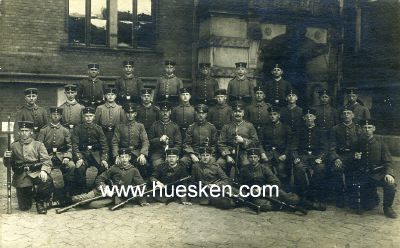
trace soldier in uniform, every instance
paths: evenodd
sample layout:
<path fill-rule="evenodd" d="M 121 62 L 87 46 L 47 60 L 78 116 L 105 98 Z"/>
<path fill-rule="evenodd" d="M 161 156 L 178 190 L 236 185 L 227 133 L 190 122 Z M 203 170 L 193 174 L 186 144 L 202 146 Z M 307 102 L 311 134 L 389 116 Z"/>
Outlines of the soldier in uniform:
<path fill-rule="evenodd" d="M 151 157 L 150 157 L 152 164 L 154 170 L 161 164 L 165 162 L 165 149 L 174 147 L 180 151 L 182 144 L 182 139 L 181 132 L 178 125 L 170 119 L 171 113 L 171 107 L 169 102 L 163 102 L 160 104 L 161 116 L 161 120 L 157 121 L 152 125 L 148 134 L 151 150 Z"/>
<path fill-rule="evenodd" d="M 262 127 L 270 123 L 270 118 L 269 107 L 272 106 L 268 103 L 264 102 L 265 96 L 265 94 L 262 87 L 261 86 L 257 86 L 255 87 L 254 88 L 254 95 L 255 101 L 251 104 L 246 107 L 245 115 L 245 119 L 254 125 L 257 131 L 258 135 L 261 140 L 262 136 Z M 262 140 L 259 141 L 262 142 Z"/>
<path fill-rule="evenodd" d="M 48 113 L 44 108 L 37 105 L 38 95 L 38 88 L 26 88 L 25 91 L 25 104 L 16 112 L 15 121 L 16 124 L 14 128 L 14 136 L 17 141 L 19 133 L 18 122 L 23 121 L 28 121 L 33 122 L 33 134 L 32 138 L 36 139 L 40 129 L 48 123 Z"/>
<path fill-rule="evenodd" d="M 180 127 L 182 134 L 183 138 L 185 134 L 188 127 L 194 122 L 194 118 L 195 112 L 194 108 L 190 103 L 191 96 L 189 88 L 181 88 L 180 91 L 180 104 L 174 108 L 172 109 L 171 120 L 175 122 Z"/>
<path fill-rule="evenodd" d="M 125 114 L 123 108 L 115 102 L 116 96 L 116 88 L 110 86 L 105 89 L 105 94 L 106 102 L 103 104 L 97 107 L 95 114 L 95 123 L 101 126 L 106 137 L 108 146 L 110 149 L 109 154 L 110 159 L 111 155 L 112 140 L 114 133 L 115 126 L 121 123 L 125 122 Z"/>
<path fill-rule="evenodd" d="M 298 194 L 302 197 L 304 205 L 308 208 L 322 211 L 326 211 L 326 205 L 324 197 L 325 171 L 325 158 L 327 154 L 327 142 L 322 137 L 321 131 L 315 124 L 316 115 L 312 110 L 308 110 L 304 117 L 305 126 L 298 132 L 297 141 L 297 151 L 294 152 L 294 170 L 293 168 L 295 186 L 297 187 Z"/>
<path fill-rule="evenodd" d="M 51 160 L 43 143 L 36 141 L 32 138 L 33 133 L 34 123 L 29 121 L 19 121 L 18 126 L 19 139 L 12 143 L 11 147 L 11 151 L 6 151 L 4 155 L 5 161 L 5 166 L 10 164 L 14 173 L 13 176 L 12 184 L 16 189 L 18 204 L 20 210 L 25 211 L 29 210 L 32 206 L 33 190 L 33 186 L 35 186 L 35 197 L 37 212 L 40 214 L 46 214 L 47 211 L 45 203 L 50 199 L 52 192 L 52 180 L 50 176 L 50 172 L 52 168 Z"/>
<path fill-rule="evenodd" d="M 86 107 L 83 112 L 84 123 L 74 127 L 72 135 L 72 146 L 73 156 L 76 166 L 75 172 L 76 180 L 76 190 L 78 194 L 86 191 L 87 187 L 92 188 L 95 176 L 108 168 L 108 154 L 109 148 L 107 144 L 107 140 L 102 129 L 102 127 L 94 123 L 95 115 L 95 110 L 91 107 Z"/>
<path fill-rule="evenodd" d="M 72 129 L 77 125 L 82 123 L 82 110 L 84 106 L 78 103 L 76 99 L 77 95 L 77 86 L 72 84 L 68 84 L 64 86 L 65 91 L 64 92 L 66 96 L 66 101 L 59 107 L 63 110 L 62 112 L 62 116 L 61 123 L 72 132 Z"/>
<path fill-rule="evenodd" d="M 50 116 L 51 122 L 41 129 L 38 136 L 38 140 L 44 144 L 51 158 L 53 169 L 51 172 L 55 189 L 55 195 L 53 198 L 54 201 L 64 201 L 66 196 L 67 196 L 71 193 L 74 182 L 74 175 L 75 165 L 72 159 L 72 154 L 71 135 L 69 130 L 60 124 L 60 122 L 62 115 L 63 109 L 59 107 L 50 107 Z"/>
<path fill-rule="evenodd" d="M 366 106 L 362 105 L 360 101 L 358 99 L 357 88 L 353 87 L 348 87 L 350 88 L 345 89 L 348 100 L 347 105 L 346 103 L 346 108 L 347 108 L 353 111 L 354 117 L 353 121 L 358 124 L 360 120 L 369 119 L 371 118 L 370 112 L 368 108 Z"/>
<path fill-rule="evenodd" d="M 231 171 L 232 165 L 236 163 L 241 166 L 246 166 L 250 163 L 247 158 L 246 149 L 250 147 L 254 147 L 259 145 L 259 141 L 256 130 L 252 124 L 244 120 L 244 109 L 242 105 L 238 104 L 233 109 L 233 121 L 225 125 L 224 126 L 221 131 L 218 142 L 218 146 L 221 156 L 217 161 L 219 165 L 226 169 L 227 173 L 229 173 L 232 177 Z M 238 157 L 239 161 L 235 161 Z M 235 171 L 234 173 L 239 173 Z"/>
<path fill-rule="evenodd" d="M 236 64 L 235 62 L 236 70 L 236 75 L 233 79 L 229 81 L 227 89 L 228 98 L 231 105 L 236 101 L 240 101 L 242 103 L 249 103 L 251 100 L 253 96 L 253 89 L 255 85 L 255 83 L 246 76 L 247 72 L 247 63 L 243 62 L 237 62 Z"/>
<path fill-rule="evenodd" d="M 219 86 L 217 80 L 211 77 L 211 64 L 209 63 L 199 63 L 199 66 L 200 74 L 197 78 L 193 83 L 193 89 L 192 94 L 194 98 L 194 100 L 196 104 L 200 103 L 209 104 L 213 101 L 215 93 L 219 88 Z"/>
<path fill-rule="evenodd" d="M 88 78 L 81 81 L 78 85 L 78 91 L 77 98 L 80 103 L 86 107 L 91 107 L 95 108 L 103 103 L 105 83 L 98 78 L 100 72 L 100 68 L 99 64 L 91 63 L 88 66 Z"/>
<path fill-rule="evenodd" d="M 273 76 L 273 80 L 268 82 L 266 82 L 265 87 L 266 97 L 266 101 L 270 103 L 275 107 L 279 108 L 285 106 L 285 102 L 286 98 L 289 93 L 290 89 L 292 89 L 292 85 L 287 81 L 282 78 L 283 72 L 283 71 L 277 63 L 274 68 L 273 68 L 271 72 Z"/>
<path fill-rule="evenodd" d="M 136 118 L 138 122 L 143 123 L 146 130 L 148 133 L 152 124 L 156 121 L 160 119 L 160 109 L 152 103 L 152 89 L 146 88 L 141 90 L 141 96 L 142 102 L 137 108 L 137 114 Z"/>
<path fill-rule="evenodd" d="M 126 147 L 130 149 L 132 159 L 131 163 L 137 166 L 143 178 L 147 176 L 147 160 L 149 148 L 149 142 L 146 131 L 143 124 L 136 121 L 135 118 L 137 114 L 137 108 L 133 103 L 129 103 L 124 106 L 127 122 L 116 126 L 112 140 L 112 154 L 113 158 L 117 158 L 119 148 Z"/>
<path fill-rule="evenodd" d="M 208 146 L 212 148 L 215 155 L 217 140 L 217 130 L 213 124 L 207 122 L 207 116 L 208 108 L 206 104 L 200 104 L 195 106 L 195 123 L 191 124 L 186 131 L 186 132 L 183 144 L 183 149 L 184 155 L 182 159 L 181 158 L 181 163 L 187 167 L 189 172 L 191 172 L 192 164 L 199 161 L 198 154 L 198 149 L 201 147 Z"/>
<path fill-rule="evenodd" d="M 166 150 L 166 162 L 157 167 L 153 172 L 150 181 L 158 187 L 163 188 L 167 184 L 173 183 L 179 180 L 188 176 L 186 168 L 183 164 L 179 163 L 179 149 L 171 148 Z M 155 196 L 157 201 L 166 203 L 174 199 L 167 198 L 164 194 L 164 189 L 162 189 L 163 193 Z M 191 204 L 186 197 L 179 197 L 180 203 L 184 205 L 191 205 Z M 179 185 L 183 185 L 187 186 L 187 182 L 183 182 L 179 184 L 174 184 L 175 188 Z M 169 195 L 173 194 L 170 189 L 166 189 L 169 190 Z M 175 199 L 178 197 L 174 195 Z"/>
<path fill-rule="evenodd" d="M 212 123 L 217 129 L 219 133 L 224 125 L 231 122 L 233 113 L 232 108 L 226 103 L 227 99 L 227 93 L 226 89 L 220 89 L 215 92 L 216 103 L 217 102 L 215 106 L 211 106 L 207 117 L 208 121 Z"/>
<path fill-rule="evenodd" d="M 289 185 L 290 181 L 291 171 L 292 154 L 294 149 L 293 144 L 294 135 L 290 127 L 280 121 L 280 115 L 277 109 L 270 107 L 270 119 L 271 121 L 269 125 L 264 126 L 262 134 L 263 134 L 263 138 L 261 155 L 264 161 L 268 161 L 271 166 L 272 164 L 272 170 L 274 173 L 280 180 L 285 187 Z"/>
<path fill-rule="evenodd" d="M 183 88 L 183 84 L 181 79 L 179 78 L 174 74 L 175 70 L 176 62 L 171 60 L 166 60 L 164 69 L 165 73 L 162 77 L 159 78 L 156 85 L 155 93 L 155 97 L 157 101 L 161 101 L 165 100 L 169 101 L 176 106 L 175 102 L 177 102 L 178 97 L 179 93 L 179 89 Z"/>
<path fill-rule="evenodd" d="M 138 102 L 140 99 L 140 93 L 143 88 L 143 84 L 140 78 L 134 75 L 134 61 L 128 60 L 123 62 L 123 76 L 118 79 L 115 84 L 118 93 L 118 97 L 117 102 L 122 105 L 129 102 Z"/>
<path fill-rule="evenodd" d="M 361 127 L 357 124 L 353 122 L 354 115 L 351 109 L 343 108 L 341 115 L 342 121 L 331 129 L 329 133 L 329 151 L 330 149 L 329 158 L 329 177 L 332 181 L 336 199 L 336 206 L 342 209 L 345 205 L 345 175 L 354 171 L 354 150 L 359 138 L 361 134 Z"/>
<path fill-rule="evenodd" d="M 326 137 L 328 136 L 329 130 L 338 123 L 337 110 L 330 105 L 330 98 L 326 89 L 323 89 L 318 92 L 319 93 L 320 101 L 321 104 L 313 107 L 314 110 L 316 114 L 316 125 L 322 130 Z"/>
<path fill-rule="evenodd" d="M 200 183 L 203 185 L 209 185 L 209 187 L 213 187 L 217 186 L 221 189 L 225 185 L 230 185 L 231 181 L 229 178 L 218 164 L 212 162 L 212 147 L 203 147 L 199 149 L 200 158 L 200 162 L 193 164 L 192 177 L 193 184 L 198 184 L 200 188 Z M 211 205 L 221 209 L 230 209 L 236 207 L 236 203 L 232 199 L 225 197 L 200 197 L 197 199 L 192 199 L 203 205 Z"/>
<path fill-rule="evenodd" d="M 383 208 L 385 216 L 389 218 L 397 218 L 397 214 L 392 207 L 395 196 L 396 188 L 396 183 L 395 181 L 391 155 L 386 145 L 383 141 L 377 139 L 374 135 L 376 129 L 374 120 L 362 120 L 360 123 L 363 130 L 363 134 L 360 138 L 355 148 L 355 157 L 357 169 L 354 179 L 361 183 L 360 192 L 362 207 L 366 210 L 374 208 L 378 203 L 377 199 L 376 187 L 378 186 L 383 188 Z"/>
<path fill-rule="evenodd" d="M 294 91 L 292 88 L 287 96 L 287 102 L 288 102 L 287 106 L 282 107 L 280 111 L 281 122 L 289 126 L 293 132 L 296 132 L 303 127 L 303 109 L 297 105 L 297 101 L 298 99 L 297 95 Z"/>

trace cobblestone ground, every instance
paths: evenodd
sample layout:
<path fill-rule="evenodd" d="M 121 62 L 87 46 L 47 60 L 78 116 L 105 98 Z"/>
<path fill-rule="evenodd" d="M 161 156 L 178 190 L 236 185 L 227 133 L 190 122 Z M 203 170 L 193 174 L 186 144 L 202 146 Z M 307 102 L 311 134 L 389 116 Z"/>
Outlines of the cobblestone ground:
<path fill-rule="evenodd" d="M 152 247 L 303 247 L 344 247 L 348 248 L 357 247 L 400 247 L 400 219 L 392 220 L 384 217 L 381 206 L 374 210 L 359 216 L 347 210 L 337 209 L 330 205 L 325 212 L 312 211 L 306 216 L 300 216 L 289 213 L 281 212 L 262 213 L 258 215 L 246 208 L 242 208 L 226 211 L 200 205 L 185 206 L 174 203 L 167 205 L 157 203 L 147 207 L 129 205 L 118 211 L 112 212 L 107 209 L 89 210 L 80 209 L 76 210 L 71 210 L 63 214 L 56 214 L 54 209 L 49 210 L 48 215 L 37 215 L 35 207 L 29 212 L 22 212 L 16 209 L 17 204 L 14 198 L 12 215 L 6 215 L 5 169 L 1 162 L 0 166 L 1 184 L 1 200 L 0 247 Z M 396 211 L 400 213 L 399 197 L 396 196 Z M 400 165 L 399 159 L 395 167 Z"/>

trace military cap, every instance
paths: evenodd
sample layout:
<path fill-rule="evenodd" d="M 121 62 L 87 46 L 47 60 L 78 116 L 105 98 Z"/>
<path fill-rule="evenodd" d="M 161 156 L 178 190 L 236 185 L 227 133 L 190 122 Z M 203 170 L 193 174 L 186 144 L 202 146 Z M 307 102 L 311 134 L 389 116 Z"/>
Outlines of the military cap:
<path fill-rule="evenodd" d="M 204 104 L 199 104 L 194 107 L 194 108 L 196 112 L 201 113 L 207 113 L 208 111 L 208 106 Z"/>
<path fill-rule="evenodd" d="M 109 86 L 104 89 L 104 93 L 106 94 L 108 93 L 112 93 L 116 94 L 117 92 L 117 88 L 116 90 L 115 86 L 112 85 L 111 87 L 111 85 Z"/>
<path fill-rule="evenodd" d="M 131 155 L 131 150 L 128 148 L 121 148 L 118 150 L 118 154 L 121 155 Z"/>
<path fill-rule="evenodd" d="M 170 155 L 179 155 L 179 150 L 175 148 L 170 148 L 165 151 L 167 156 Z"/>
<path fill-rule="evenodd" d="M 236 68 L 242 67 L 245 68 L 247 67 L 247 63 L 245 62 L 236 62 L 235 64 Z"/>
<path fill-rule="evenodd" d="M 279 64 L 275 64 L 273 69 L 278 69 L 282 70 L 282 69 Z"/>
<path fill-rule="evenodd" d="M 24 91 L 25 95 L 29 95 L 33 94 L 37 95 L 38 93 L 38 89 L 36 88 L 26 88 Z"/>
<path fill-rule="evenodd" d="M 141 92 L 140 90 L 141 94 L 150 94 L 151 96 L 152 92 L 152 89 L 150 88 L 143 88 L 142 90 L 141 88 Z"/>
<path fill-rule="evenodd" d="M 261 150 L 258 148 L 251 148 L 247 149 L 247 155 L 256 155 L 260 156 L 261 154 Z"/>
<path fill-rule="evenodd" d="M 100 65 L 96 63 L 89 63 L 88 65 L 88 69 L 100 69 Z"/>
<path fill-rule="evenodd" d="M 321 96 L 325 95 L 329 96 L 329 93 L 327 89 L 320 89 L 318 92 L 319 96 Z"/>
<path fill-rule="evenodd" d="M 95 109 L 91 107 L 86 107 L 82 110 L 82 114 L 95 114 Z"/>
<path fill-rule="evenodd" d="M 53 107 L 53 106 L 49 108 L 51 114 L 52 113 L 57 113 L 62 114 L 63 113 L 63 109 L 59 107 Z"/>
<path fill-rule="evenodd" d="M 359 124 L 361 126 L 370 125 L 374 125 L 375 127 L 376 121 L 372 119 L 364 119 L 360 121 Z"/>
<path fill-rule="evenodd" d="M 254 87 L 253 90 L 255 92 L 261 91 L 264 92 L 264 88 L 260 85 L 258 85 Z"/>
<path fill-rule="evenodd" d="M 180 87 L 179 92 L 180 94 L 185 93 L 191 93 L 191 88 L 185 87 L 181 88 Z"/>
<path fill-rule="evenodd" d="M 288 95 L 296 95 L 297 97 L 297 92 L 294 88 L 290 88 L 289 91 Z"/>
<path fill-rule="evenodd" d="M 19 129 L 25 128 L 32 129 L 34 128 L 34 123 L 30 121 L 18 121 L 18 125 Z"/>
<path fill-rule="evenodd" d="M 272 113 L 280 113 L 278 108 L 274 108 L 273 106 L 270 106 L 268 109 L 269 112 Z"/>
<path fill-rule="evenodd" d="M 166 65 L 170 65 L 175 66 L 176 64 L 176 62 L 172 60 L 165 60 L 164 63 Z"/>
<path fill-rule="evenodd" d="M 225 89 L 219 89 L 215 91 L 215 95 L 217 96 L 218 95 L 227 95 L 227 90 Z"/>
<path fill-rule="evenodd" d="M 316 116 L 316 110 L 314 109 L 308 109 L 304 112 L 304 116 L 310 114 L 311 114 L 315 116 Z"/>
<path fill-rule="evenodd" d="M 342 113 L 346 111 L 350 111 L 353 112 L 353 110 L 346 105 L 347 106 L 343 106 L 341 110 L 341 114 Z"/>
<path fill-rule="evenodd" d="M 200 147 L 198 150 L 199 154 L 212 154 L 212 150 L 213 151 L 211 147 L 207 146 L 203 147 Z"/>
<path fill-rule="evenodd" d="M 134 66 L 134 61 L 130 60 L 127 60 L 123 61 L 123 66 L 125 66 L 129 65 Z"/>
<path fill-rule="evenodd" d="M 75 91 L 73 92 L 77 91 L 77 85 L 71 84 L 66 84 L 68 85 L 64 85 L 64 88 L 66 92 L 73 91 Z"/>
<path fill-rule="evenodd" d="M 130 113 L 137 112 L 137 106 L 135 104 L 131 103 L 128 103 L 124 105 L 124 110 L 126 113 Z"/>
<path fill-rule="evenodd" d="M 345 92 L 348 96 L 348 94 L 357 94 L 357 92 L 358 88 L 354 87 L 349 87 L 345 89 Z"/>
<path fill-rule="evenodd" d="M 211 64 L 209 63 L 199 63 L 199 68 L 211 68 Z"/>
<path fill-rule="evenodd" d="M 163 100 L 165 101 L 161 101 L 159 104 L 159 107 L 161 111 L 167 111 L 171 110 L 171 103 L 169 101 Z"/>
<path fill-rule="evenodd" d="M 232 110 L 235 111 L 242 111 L 244 110 L 244 106 L 241 102 L 237 101 L 237 103 L 236 101 L 232 107 Z"/>

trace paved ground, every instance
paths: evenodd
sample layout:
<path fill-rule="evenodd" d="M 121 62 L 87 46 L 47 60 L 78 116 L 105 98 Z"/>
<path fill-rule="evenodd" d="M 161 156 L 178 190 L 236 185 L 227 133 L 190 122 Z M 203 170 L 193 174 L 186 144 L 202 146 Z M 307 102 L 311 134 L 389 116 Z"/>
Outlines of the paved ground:
<path fill-rule="evenodd" d="M 1 189 L 0 210 L 1 217 L 0 228 L 0 247 L 143 247 L 300 247 L 344 247 L 348 248 L 359 247 L 400 247 L 400 219 L 392 220 L 384 217 L 381 207 L 359 216 L 347 210 L 337 209 L 331 206 L 324 212 L 311 211 L 307 216 L 298 216 L 290 213 L 276 212 L 257 215 L 248 209 L 244 208 L 227 211 L 197 205 L 191 206 L 185 206 L 173 203 L 166 206 L 158 203 L 147 207 L 142 207 L 131 205 L 112 213 L 108 209 L 90 210 L 74 210 L 58 215 L 51 209 L 47 215 L 37 215 L 35 207 L 29 212 L 21 212 L 16 209 L 17 203 L 13 202 L 13 215 L 5 215 L 6 204 L 5 175 L 4 165 L 0 164 Z M 396 200 L 396 210 L 400 214 L 400 203 L 397 195 Z M 400 160 L 395 165 L 400 168 Z"/>

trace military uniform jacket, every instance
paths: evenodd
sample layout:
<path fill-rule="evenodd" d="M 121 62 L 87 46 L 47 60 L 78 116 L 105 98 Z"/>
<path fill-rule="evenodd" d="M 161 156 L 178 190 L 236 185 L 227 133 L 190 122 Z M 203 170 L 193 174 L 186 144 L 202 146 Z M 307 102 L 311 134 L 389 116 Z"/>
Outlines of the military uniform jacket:
<path fill-rule="evenodd" d="M 89 105 L 92 103 L 90 102 L 97 103 L 97 104 L 103 101 L 105 84 L 104 82 L 97 78 L 93 80 L 89 78 L 83 80 L 78 84 L 77 95 L 78 100 L 85 105 Z"/>
<path fill-rule="evenodd" d="M 18 134 L 19 127 L 18 126 L 18 121 L 30 121 L 34 123 L 34 132 L 39 132 L 41 128 L 47 124 L 48 122 L 48 114 L 46 110 L 42 107 L 35 105 L 33 107 L 25 105 L 24 105 L 16 112 L 15 121 L 14 127 L 15 139 L 18 139 L 19 135 Z"/>
<path fill-rule="evenodd" d="M 218 81 L 213 78 L 209 76 L 205 77 L 203 76 L 199 76 L 193 84 L 193 88 L 192 95 L 196 101 L 202 101 L 207 100 L 208 102 L 214 98 L 215 94 L 215 93 L 219 88 Z"/>
<path fill-rule="evenodd" d="M 175 122 L 181 128 L 185 130 L 186 128 L 194 122 L 194 115 L 195 111 L 193 106 L 188 103 L 181 103 L 172 110 L 171 116 L 171 120 Z"/>
<path fill-rule="evenodd" d="M 327 141 L 323 137 L 322 130 L 315 126 L 311 128 L 305 126 L 299 130 L 296 144 L 297 150 L 294 154 L 295 159 L 298 157 L 297 151 L 300 155 L 311 155 L 316 156 L 319 158 L 324 158 L 327 153 Z"/>
<path fill-rule="evenodd" d="M 74 126 L 82 123 L 82 111 L 84 107 L 84 106 L 80 104 L 76 101 L 70 102 L 67 101 L 60 106 L 63 110 L 61 123 L 67 127 L 72 129 Z"/>
<path fill-rule="evenodd" d="M 227 95 L 230 97 L 252 97 L 253 95 L 253 89 L 255 85 L 255 83 L 251 80 L 249 78 L 245 77 L 242 79 L 236 77 L 229 81 L 227 89 Z"/>
<path fill-rule="evenodd" d="M 280 155 L 284 154 L 288 156 L 294 149 L 294 145 L 293 143 L 295 138 L 293 133 L 290 127 L 280 122 L 276 123 L 271 123 L 263 128 L 263 140 L 262 144 L 263 148 L 263 152 L 271 151 L 275 151 L 281 154 Z"/>
<path fill-rule="evenodd" d="M 214 125 L 208 122 L 201 123 L 195 122 L 189 126 L 186 132 L 185 139 L 183 145 L 183 151 L 188 154 L 194 153 L 198 153 L 198 148 L 203 147 L 206 145 L 211 147 L 215 149 L 217 142 L 217 130 Z"/>
<path fill-rule="evenodd" d="M 99 125 L 95 124 L 88 124 L 84 123 L 74 127 L 72 135 L 72 146 L 73 156 L 76 161 L 80 159 L 84 159 L 88 156 L 93 155 L 93 156 L 99 164 L 101 160 L 108 160 L 108 152 L 109 148 L 107 144 L 106 138 L 102 129 Z"/>
<path fill-rule="evenodd" d="M 96 177 L 95 182 L 95 183 L 97 187 L 101 185 L 101 184 L 105 184 L 107 180 L 111 180 L 113 184 L 114 185 L 127 187 L 130 185 L 139 185 L 144 183 L 144 181 L 138 169 L 133 166 L 134 165 L 129 164 L 129 166 L 118 165 L 114 165 L 112 166 L 107 170 L 103 172 L 103 173 Z"/>
<path fill-rule="evenodd" d="M 125 113 L 121 106 L 115 103 L 116 102 L 111 103 L 107 102 L 106 103 L 97 107 L 95 115 L 95 123 L 96 123 L 106 129 L 112 129 L 117 125 L 124 122 L 126 117 L 125 118 Z"/>
<path fill-rule="evenodd" d="M 158 121 L 160 118 L 160 109 L 156 106 L 152 104 L 148 107 L 145 106 L 141 104 L 137 108 L 137 113 L 136 120 L 141 123 L 144 124 L 145 129 L 148 131 L 153 123 L 156 121 Z"/>
<path fill-rule="evenodd" d="M 204 184 L 202 185 L 211 183 L 216 180 L 222 180 L 217 184 L 229 184 L 230 181 L 228 177 L 219 165 L 212 163 L 205 164 L 201 162 L 200 162 L 193 164 L 192 173 L 192 181 L 195 183 L 201 182 Z"/>
<path fill-rule="evenodd" d="M 329 130 L 334 126 L 336 125 L 338 121 L 338 117 L 336 109 L 329 105 L 319 105 L 312 108 L 316 111 L 316 118 L 315 122 L 318 127 L 324 130 Z"/>
<path fill-rule="evenodd" d="M 253 124 L 257 129 L 258 130 L 263 126 L 269 123 L 270 123 L 270 114 L 268 110 L 268 109 L 271 105 L 269 103 L 261 102 L 256 102 L 246 107 L 245 115 L 245 119 Z"/>
<path fill-rule="evenodd" d="M 292 109 L 290 109 L 287 105 L 280 110 L 280 114 L 281 118 L 280 117 L 281 122 L 289 126 L 294 132 L 298 130 L 303 127 L 303 109 L 297 106 L 296 106 Z"/>
<path fill-rule="evenodd" d="M 137 77 L 133 75 L 133 77 L 129 78 L 124 75 L 117 80 L 115 84 L 118 93 L 118 97 L 127 101 L 133 101 L 131 100 L 137 101 L 140 99 L 140 95 L 141 91 L 143 88 L 143 84 L 140 78 Z"/>
<path fill-rule="evenodd" d="M 71 135 L 69 130 L 60 124 L 55 125 L 51 123 L 49 123 L 40 130 L 37 140 L 44 144 L 49 154 L 54 154 L 61 162 L 65 158 L 72 159 L 72 152 Z"/>
<path fill-rule="evenodd" d="M 257 133 L 253 125 L 249 122 L 243 120 L 242 122 L 238 123 L 233 122 L 225 125 L 224 126 L 221 131 L 218 142 L 218 145 L 221 155 L 224 156 L 232 154 L 232 149 L 236 149 L 236 145 L 235 140 L 236 135 L 243 137 L 244 141 L 241 145 L 242 150 L 251 147 L 257 147 L 259 142 L 258 138 Z"/>
<path fill-rule="evenodd" d="M 169 141 L 168 143 L 169 147 L 173 147 L 178 149 L 179 150 L 181 149 L 182 145 L 182 138 L 180 130 L 178 126 L 175 122 L 171 121 L 169 121 L 165 123 L 163 121 L 159 120 L 154 123 L 150 128 L 149 137 L 151 148 L 153 152 L 159 152 L 164 153 L 165 146 L 166 145 L 161 142 L 160 141 L 161 136 L 165 134 L 165 135 L 169 137 Z"/>
<path fill-rule="evenodd" d="M 183 88 L 183 84 L 181 79 L 180 79 L 174 75 L 170 76 L 164 75 L 158 79 L 157 84 L 155 89 L 155 93 L 156 99 L 160 99 L 167 98 L 170 96 L 178 96 L 179 94 L 179 88 Z"/>
<path fill-rule="evenodd" d="M 361 127 L 353 122 L 349 125 L 341 123 L 333 127 L 330 132 L 329 140 L 331 156 L 331 160 L 335 160 L 339 157 L 338 153 L 349 152 L 351 151 L 354 152 L 355 147 L 361 134 Z"/>
<path fill-rule="evenodd" d="M 241 171 L 239 180 L 242 185 L 249 185 L 247 186 L 257 185 L 261 186 L 269 184 L 270 185 L 276 185 L 280 188 L 280 182 L 279 180 L 268 167 L 269 166 L 259 163 L 256 166 L 252 165 L 244 166 Z"/>
<path fill-rule="evenodd" d="M 18 140 L 14 142 L 11 146 L 11 150 L 12 154 L 11 159 L 11 165 L 13 169 L 22 165 L 23 164 L 27 165 L 36 163 L 40 162 L 43 163 L 41 170 L 47 172 L 49 175 L 52 168 L 52 164 L 50 158 L 44 145 L 42 142 L 36 141 L 31 138 L 24 140 Z M 33 172 L 29 171 L 23 171 L 20 173 L 13 173 L 13 186 L 18 188 L 21 187 L 29 187 L 33 185 L 31 178 L 35 178 L 39 176 L 40 171 Z"/>
<path fill-rule="evenodd" d="M 231 122 L 232 120 L 232 114 L 233 112 L 231 107 L 225 103 L 225 104 L 222 105 L 218 104 L 214 106 L 210 107 L 209 112 L 207 117 L 208 121 L 215 125 L 217 129 L 217 130 L 221 130 L 224 125 Z"/>
<path fill-rule="evenodd" d="M 188 176 L 187 170 L 185 166 L 179 163 L 174 167 L 169 166 L 168 163 L 164 163 L 157 167 L 156 167 L 152 174 L 150 178 L 151 181 L 157 181 L 157 180 L 163 183 L 163 184 L 167 184 L 175 182 L 183 178 Z"/>
<path fill-rule="evenodd" d="M 141 154 L 148 156 L 149 142 L 146 131 L 143 124 L 135 121 L 125 123 L 117 125 L 114 131 L 114 135 L 112 139 L 112 153 L 115 158 L 118 154 L 118 148 L 131 148 L 134 155 L 138 156 Z"/>
<path fill-rule="evenodd" d="M 286 102 L 286 98 L 289 93 L 292 86 L 289 82 L 283 79 L 277 80 L 279 81 L 273 80 L 268 82 L 267 81 L 265 85 L 266 101 L 270 103 L 275 106 L 283 106 Z"/>
<path fill-rule="evenodd" d="M 346 107 L 353 111 L 354 117 L 353 121 L 356 123 L 357 123 L 361 122 L 359 121 L 365 119 L 370 119 L 371 117 L 370 112 L 368 108 L 356 102 L 355 104 L 350 104 L 346 105 Z"/>
<path fill-rule="evenodd" d="M 358 165 L 361 170 L 365 170 L 370 171 L 371 175 L 375 174 L 379 174 L 383 176 L 388 174 L 394 177 L 394 173 L 392 165 L 392 158 L 387 146 L 382 140 L 378 140 L 375 136 L 368 140 L 364 137 L 359 139 L 355 149 L 356 152 L 362 152 L 361 160 L 356 160 Z M 381 165 L 382 169 L 378 169 Z"/>

